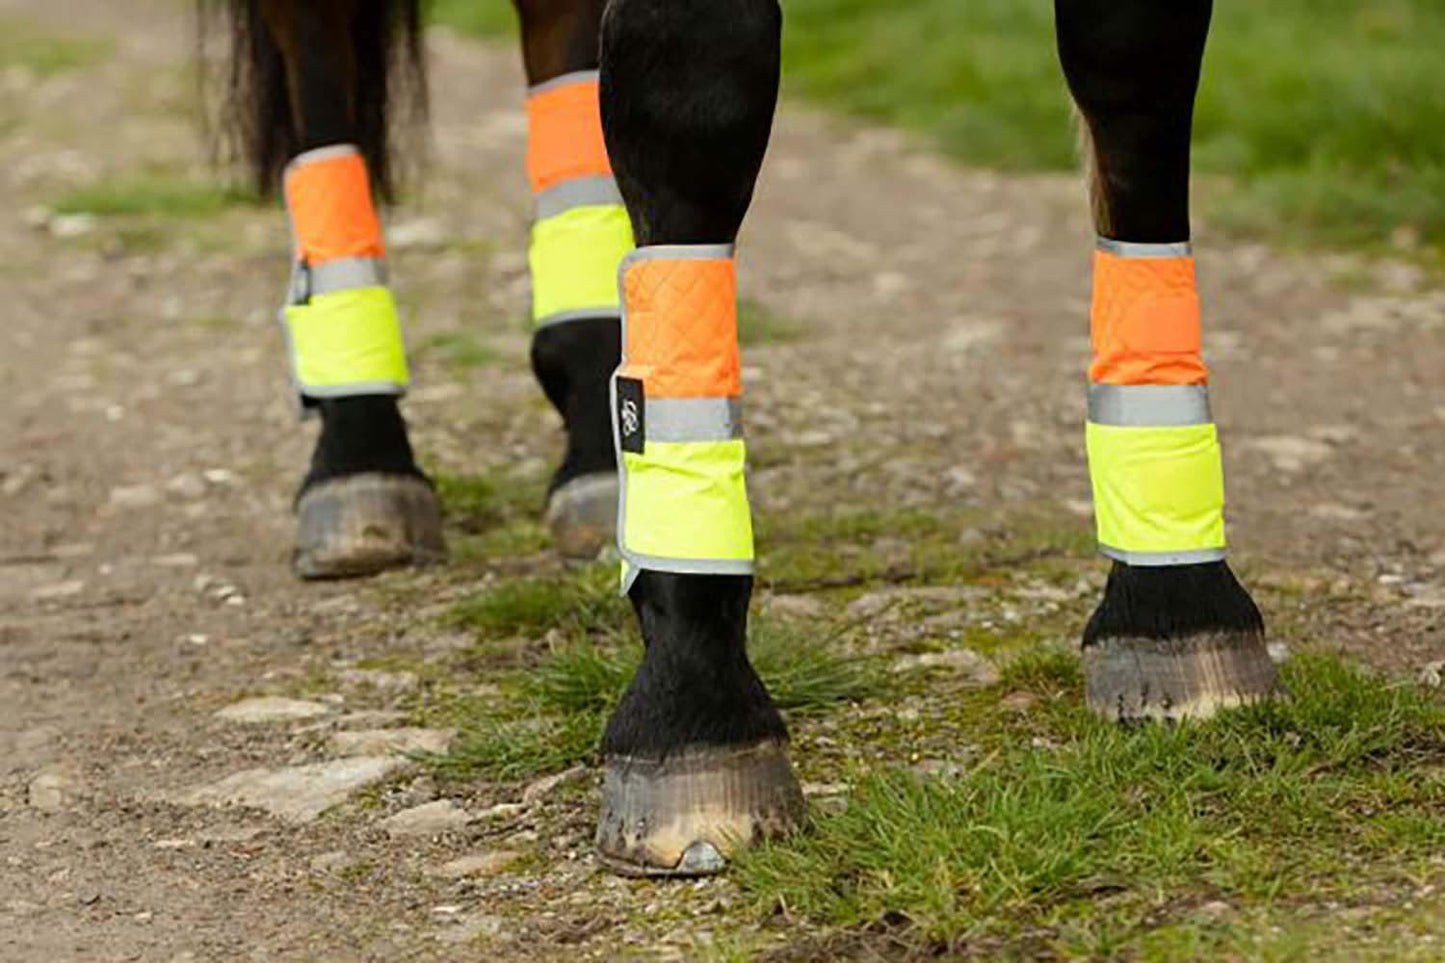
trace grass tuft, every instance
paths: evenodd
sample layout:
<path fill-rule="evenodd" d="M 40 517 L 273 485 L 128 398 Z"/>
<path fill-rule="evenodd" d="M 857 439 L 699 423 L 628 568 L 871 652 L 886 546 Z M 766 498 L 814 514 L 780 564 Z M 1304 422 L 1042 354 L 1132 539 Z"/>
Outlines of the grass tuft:
<path fill-rule="evenodd" d="M 1161 926 L 1193 903 L 1222 899 L 1284 897 L 1299 889 L 1343 899 L 1356 884 L 1361 858 L 1401 853 L 1428 854 L 1445 841 L 1445 823 L 1435 818 L 1445 801 L 1445 708 L 1416 687 L 1397 687 L 1332 661 L 1306 657 L 1286 669 L 1292 699 L 1233 712 L 1210 724 L 1120 729 L 1075 712 L 1052 719 L 1052 740 L 1023 738 L 1028 723 L 990 717 L 992 726 L 1019 726 L 1020 737 L 956 780 L 931 778 L 901 770 L 864 776 L 845 811 L 820 815 L 812 833 L 744 855 L 737 881 L 759 909 L 785 906 L 792 915 L 849 927 L 901 922 L 918 940 L 940 946 L 1042 933 L 1049 940 L 1085 931 L 1100 920 Z M 1013 663 L 1010 684 L 1075 683 L 1057 657 Z"/>
<path fill-rule="evenodd" d="M 129 217 L 146 216 L 175 219 L 199 218 L 216 215 L 232 207 L 256 203 L 255 196 L 250 193 L 205 182 L 193 181 L 181 176 L 150 175 L 145 177 L 101 182 L 69 193 L 58 199 L 52 206 L 54 212 L 61 215 L 88 214 L 104 217 Z"/>
<path fill-rule="evenodd" d="M 41 78 L 46 78 L 92 66 L 106 59 L 115 47 L 108 39 L 48 36 L 35 33 L 29 26 L 8 18 L 0 18 L 0 68 L 20 67 Z"/>

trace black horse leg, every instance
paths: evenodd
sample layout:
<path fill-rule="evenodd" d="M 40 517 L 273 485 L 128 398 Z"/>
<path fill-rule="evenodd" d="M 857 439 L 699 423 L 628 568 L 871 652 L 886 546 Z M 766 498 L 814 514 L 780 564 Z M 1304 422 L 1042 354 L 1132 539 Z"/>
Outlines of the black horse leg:
<path fill-rule="evenodd" d="M 1276 672 L 1265 651 L 1263 618 L 1224 560 L 1223 488 L 1217 436 L 1208 409 L 1207 371 L 1200 356 L 1199 305 L 1194 283 L 1188 200 L 1193 109 L 1213 0 L 1056 0 L 1059 52 L 1089 143 L 1096 226 L 1100 239 L 1096 256 L 1089 432 L 1089 452 L 1102 550 L 1114 560 L 1104 597 L 1084 633 L 1089 704 L 1096 712 L 1116 719 L 1206 717 L 1220 708 L 1265 698 L 1276 688 Z"/>
<path fill-rule="evenodd" d="M 549 486 L 546 516 L 557 547 L 567 557 L 593 559 L 615 536 L 617 481 L 608 398 L 608 382 L 620 356 L 616 271 L 620 258 L 632 245 L 630 228 L 607 163 L 596 96 L 600 23 L 606 0 L 514 0 L 521 24 L 523 58 L 528 79 L 531 138 L 528 167 L 535 195 L 536 214 L 531 251 L 535 330 L 531 355 L 535 376 L 564 421 L 567 448 Z"/>
<path fill-rule="evenodd" d="M 640 248 L 623 263 L 625 360 L 616 380 L 616 413 L 625 489 L 621 546 L 646 649 L 644 661 L 605 732 L 605 797 L 597 838 L 604 859 L 624 874 L 686 875 L 718 871 L 731 848 L 795 826 L 802 814 L 802 797 L 787 760 L 785 726 L 745 654 L 752 557 L 751 528 L 743 485 L 732 246 L 749 205 L 769 137 L 779 81 L 781 12 L 775 0 L 613 0 L 603 24 L 602 107 L 608 147 Z"/>
<path fill-rule="evenodd" d="M 364 119 L 378 111 L 376 70 L 384 70 L 388 32 L 362 13 L 356 0 L 332 0 L 322 3 L 269 2 L 261 7 L 266 30 L 284 66 L 285 81 L 291 130 L 274 137 L 287 142 L 290 154 L 283 178 L 297 249 L 296 277 L 286 315 L 301 402 L 320 416 L 321 430 L 297 503 L 299 522 L 296 568 L 304 578 L 362 576 L 399 565 L 437 560 L 442 554 L 438 500 L 416 464 L 398 402 L 406 383 L 405 361 L 394 305 L 385 287 L 384 252 L 371 192 L 385 149 Z M 343 335 L 309 341 L 307 332 L 340 326 Z M 390 361 L 367 361 L 378 354 L 388 354 Z"/>

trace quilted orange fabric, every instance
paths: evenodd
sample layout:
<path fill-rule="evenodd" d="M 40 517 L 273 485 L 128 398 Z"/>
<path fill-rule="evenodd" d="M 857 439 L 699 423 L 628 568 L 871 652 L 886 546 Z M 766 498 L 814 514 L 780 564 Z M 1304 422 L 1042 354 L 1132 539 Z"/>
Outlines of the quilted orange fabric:
<path fill-rule="evenodd" d="M 380 222 L 373 203 L 369 178 L 364 159 L 358 154 L 343 154 L 301 163 L 287 172 L 284 189 L 297 249 L 296 258 L 312 265 L 348 258 L 381 258 L 386 255 Z"/>
<path fill-rule="evenodd" d="M 592 176 L 611 176 L 612 172 L 605 143 L 601 121 L 599 83 L 595 78 L 564 84 L 533 95 L 528 99 L 529 138 L 527 168 L 534 193 L 539 193 L 565 181 Z"/>
<path fill-rule="evenodd" d="M 740 361 L 736 315 L 736 267 L 731 259 L 702 260 L 642 260 L 627 267 L 623 282 L 626 311 L 626 376 L 642 379 L 648 398 L 740 397 L 741 393 Z"/>
<path fill-rule="evenodd" d="M 1129 258 L 1098 250 L 1095 255 L 1092 318 L 1093 363 L 1089 375 L 1095 384 L 1136 385 L 1148 384 L 1187 385 L 1208 383 L 1208 371 L 1202 359 L 1200 306 L 1197 291 L 1194 258 Z"/>

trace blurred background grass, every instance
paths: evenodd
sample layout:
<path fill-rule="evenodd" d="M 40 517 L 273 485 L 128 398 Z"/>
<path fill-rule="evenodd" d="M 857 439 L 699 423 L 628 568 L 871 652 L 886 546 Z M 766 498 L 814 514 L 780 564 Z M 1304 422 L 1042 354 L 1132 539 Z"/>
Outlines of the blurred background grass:
<path fill-rule="evenodd" d="M 1198 206 L 1211 223 L 1239 234 L 1288 243 L 1402 251 L 1445 265 L 1445 42 L 1445 2 L 1437 0 L 1219 0 L 1196 121 L 1196 169 L 1207 181 Z M 785 93 L 835 110 L 918 132 L 964 163 L 1012 171 L 1065 170 L 1074 165 L 1070 104 L 1054 54 L 1052 4 L 1044 0 L 785 0 Z M 513 12 L 503 0 L 434 0 L 437 21 L 474 35 L 495 36 L 515 32 Z"/>

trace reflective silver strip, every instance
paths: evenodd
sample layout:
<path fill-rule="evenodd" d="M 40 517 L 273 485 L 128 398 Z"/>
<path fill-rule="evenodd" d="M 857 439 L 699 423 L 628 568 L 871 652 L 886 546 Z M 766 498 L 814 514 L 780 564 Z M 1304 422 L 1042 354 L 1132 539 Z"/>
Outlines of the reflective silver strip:
<path fill-rule="evenodd" d="M 639 262 L 658 260 L 727 260 L 735 257 L 735 244 L 716 244 L 714 245 L 659 245 L 636 248 L 624 257 L 619 267 L 619 280 L 623 279 L 628 268 Z"/>
<path fill-rule="evenodd" d="M 351 144 L 335 144 L 307 151 L 294 157 L 285 167 L 283 177 L 289 177 L 293 171 L 310 164 L 337 158 L 360 155 L 361 151 L 357 145 Z"/>
<path fill-rule="evenodd" d="M 1192 256 L 1192 245 L 1189 241 L 1174 243 L 1138 243 L 1121 241 L 1100 237 L 1097 241 L 1097 249 L 1124 258 L 1184 258 Z"/>
<path fill-rule="evenodd" d="M 357 395 L 392 395 L 401 396 L 406 394 L 406 387 L 393 382 L 372 382 L 368 381 L 336 386 L 309 386 L 297 383 L 300 393 L 310 398 L 324 398 L 345 397 Z"/>
<path fill-rule="evenodd" d="M 1224 560 L 1227 556 L 1227 550 L 1223 548 L 1191 550 L 1174 552 L 1133 552 L 1117 549 L 1101 544 L 1098 549 L 1102 555 L 1135 567 L 1164 567 L 1210 563 Z"/>
<path fill-rule="evenodd" d="M 647 555 L 631 552 L 624 549 L 621 553 L 633 571 L 645 570 L 684 574 L 750 575 L 754 573 L 755 563 L 751 560 L 713 559 L 678 559 Z"/>
<path fill-rule="evenodd" d="M 309 293 L 313 296 L 360 288 L 385 286 L 387 279 L 385 260 L 369 258 L 348 258 L 308 267 L 309 283 Z"/>
<path fill-rule="evenodd" d="M 1090 422 L 1100 425 L 1134 427 L 1164 427 L 1209 424 L 1212 420 L 1208 389 L 1206 385 L 1110 385 L 1090 384 L 1088 391 L 1088 417 Z"/>
<path fill-rule="evenodd" d="M 653 442 L 673 443 L 730 441 L 743 437 L 741 398 L 686 398 L 682 399 L 646 399 L 644 409 L 645 440 Z"/>
<path fill-rule="evenodd" d="M 537 329 L 574 321 L 617 317 L 619 310 L 617 304 L 610 304 L 593 307 L 556 312 L 534 322 Z"/>
<path fill-rule="evenodd" d="M 621 206 L 624 202 L 614 179 L 606 176 L 592 176 L 566 181 L 535 195 L 534 218 L 539 221 L 554 217 L 580 207 L 597 206 Z"/>
<path fill-rule="evenodd" d="M 385 286 L 387 282 L 386 265 L 384 259 L 362 258 L 347 258 L 313 266 L 301 263 L 294 266 L 288 296 L 288 303 L 294 305 L 306 304 L 314 296 L 372 287 Z"/>
<path fill-rule="evenodd" d="M 528 96 L 534 96 L 557 88 L 585 82 L 598 81 L 600 77 L 600 70 L 587 70 L 567 73 L 528 88 Z"/>

